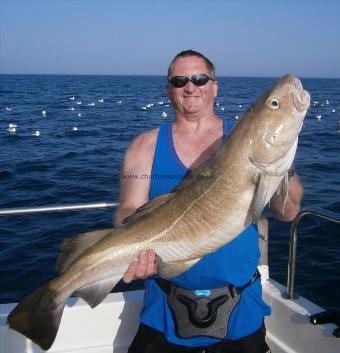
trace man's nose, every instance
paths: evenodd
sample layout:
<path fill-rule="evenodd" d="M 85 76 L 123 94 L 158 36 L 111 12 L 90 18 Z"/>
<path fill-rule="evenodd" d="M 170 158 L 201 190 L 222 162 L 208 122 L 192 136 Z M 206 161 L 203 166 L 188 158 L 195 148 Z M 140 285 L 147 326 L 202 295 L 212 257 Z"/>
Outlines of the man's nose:
<path fill-rule="evenodd" d="M 194 92 L 196 90 L 196 86 L 194 85 L 192 81 L 188 81 L 188 82 L 184 87 L 185 91 L 190 92 Z"/>

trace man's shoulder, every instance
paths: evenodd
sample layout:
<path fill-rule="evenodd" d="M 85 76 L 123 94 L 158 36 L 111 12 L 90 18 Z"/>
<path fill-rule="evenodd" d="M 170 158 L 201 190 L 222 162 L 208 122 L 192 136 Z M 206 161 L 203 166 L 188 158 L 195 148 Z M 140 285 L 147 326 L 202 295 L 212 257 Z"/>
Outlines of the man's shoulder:
<path fill-rule="evenodd" d="M 150 156 L 154 157 L 153 156 L 157 140 L 157 139 L 159 128 L 154 128 L 156 129 L 149 130 L 142 133 L 141 133 L 134 138 L 128 147 L 126 154 L 133 159 L 138 158 L 141 156 L 143 157 Z"/>
<path fill-rule="evenodd" d="M 154 128 L 156 129 L 149 130 L 142 133 L 136 136 L 133 140 L 130 146 L 132 146 L 132 145 L 139 148 L 142 147 L 148 148 L 153 147 L 155 146 L 157 139 L 159 128 Z"/>

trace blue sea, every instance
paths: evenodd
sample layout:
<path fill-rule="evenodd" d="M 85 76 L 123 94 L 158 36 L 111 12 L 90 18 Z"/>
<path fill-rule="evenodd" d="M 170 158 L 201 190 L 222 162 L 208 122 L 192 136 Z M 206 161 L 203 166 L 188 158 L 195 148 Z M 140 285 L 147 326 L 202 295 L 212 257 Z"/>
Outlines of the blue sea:
<path fill-rule="evenodd" d="M 119 172 L 124 152 L 130 141 L 141 132 L 173 120 L 174 115 L 166 95 L 166 78 L 158 76 L 79 76 L 47 75 L 1 75 L 0 83 L 0 209 L 49 205 L 65 205 L 119 200 Z M 113 209 L 77 212 L 0 217 L 0 303 L 16 302 L 35 288 L 56 275 L 54 268 L 62 240 L 83 232 L 112 226 Z M 301 132 L 295 165 L 305 189 L 302 207 L 321 207 L 340 214 L 340 79 L 302 79 L 303 86 L 311 93 L 313 104 L 308 112 Z M 301 223 L 299 230 L 296 292 L 327 308 L 340 308 L 340 226 L 309 217 Z M 252 78 L 220 77 L 219 82 L 219 93 L 215 107 L 217 115 L 224 119 L 233 119 L 238 116 L 276 80 L 275 78 Z M 270 217 L 269 259 L 271 276 L 282 283 L 286 283 L 290 224 L 276 221 Z M 9 124 L 17 124 L 15 133 L 8 132 Z M 38 130 L 41 136 L 35 136 Z"/>

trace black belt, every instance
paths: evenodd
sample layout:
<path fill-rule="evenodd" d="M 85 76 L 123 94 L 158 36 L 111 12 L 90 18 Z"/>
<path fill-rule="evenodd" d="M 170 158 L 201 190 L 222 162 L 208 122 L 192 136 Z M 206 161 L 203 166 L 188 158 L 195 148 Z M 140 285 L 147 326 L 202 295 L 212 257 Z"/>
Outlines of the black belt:
<path fill-rule="evenodd" d="M 156 282 L 166 295 L 169 306 L 174 316 L 174 320 L 176 324 L 176 331 L 179 336 L 185 338 L 204 335 L 219 338 L 224 338 L 227 333 L 227 327 L 230 316 L 240 299 L 240 295 L 244 289 L 253 284 L 257 279 L 261 277 L 259 271 L 257 270 L 251 280 L 241 287 L 229 286 L 220 288 L 205 290 L 196 290 L 183 288 L 161 278 L 157 278 Z"/>

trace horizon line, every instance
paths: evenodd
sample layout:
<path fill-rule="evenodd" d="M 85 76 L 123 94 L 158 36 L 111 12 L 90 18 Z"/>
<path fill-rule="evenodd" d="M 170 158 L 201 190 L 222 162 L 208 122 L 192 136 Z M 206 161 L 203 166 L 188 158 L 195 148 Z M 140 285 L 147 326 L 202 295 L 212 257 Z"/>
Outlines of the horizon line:
<path fill-rule="evenodd" d="M 9 76 L 20 75 L 25 76 L 23 75 L 32 76 L 138 76 L 143 77 L 147 76 L 154 77 L 167 77 L 167 75 L 155 74 L 96 74 L 88 73 L 90 74 L 68 73 L 0 73 L 0 76 Z M 282 75 L 268 75 L 263 76 L 259 75 L 217 75 L 217 78 L 278 78 L 284 76 Z M 293 75 L 301 78 L 316 79 L 340 79 L 340 76 L 310 76 L 297 75 Z"/>

